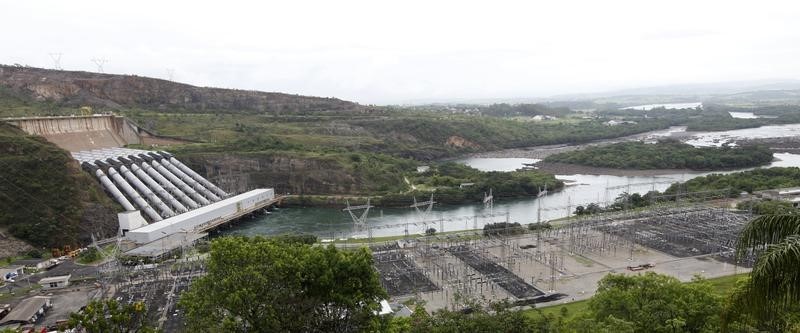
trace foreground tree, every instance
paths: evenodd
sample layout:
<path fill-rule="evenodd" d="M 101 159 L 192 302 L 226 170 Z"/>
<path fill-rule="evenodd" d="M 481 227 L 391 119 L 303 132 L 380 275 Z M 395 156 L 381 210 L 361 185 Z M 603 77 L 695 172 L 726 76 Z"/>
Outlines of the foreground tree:
<path fill-rule="evenodd" d="M 748 224 L 742 232 L 737 247 L 737 256 L 741 258 L 745 255 L 755 251 L 760 253 L 750 274 L 750 279 L 743 285 L 738 288 L 731 303 L 730 311 L 734 313 L 746 312 L 762 321 L 774 320 L 776 315 L 797 307 L 800 302 L 800 215 L 764 215 L 755 219 Z"/>
<path fill-rule="evenodd" d="M 475 302 L 468 302 L 468 311 L 451 311 L 446 309 L 437 311 L 430 315 L 426 312 L 422 306 L 417 305 L 411 317 L 407 318 L 395 318 L 387 332 L 398 333 L 449 333 L 472 332 L 476 333 L 529 332 L 537 332 L 535 322 L 522 312 L 511 309 L 511 304 L 506 302 L 494 303 L 484 307 Z"/>
<path fill-rule="evenodd" d="M 186 310 L 187 323 L 191 331 L 216 332 L 352 332 L 366 330 L 377 327 L 381 323 L 375 312 L 380 308 L 379 299 L 387 297 L 379 282 L 377 272 L 373 269 L 371 253 L 365 248 L 350 252 L 337 250 L 334 246 L 317 247 L 299 242 L 259 238 L 224 237 L 216 240 L 212 243 L 206 276 L 196 280 L 187 292 L 183 293 L 179 305 Z"/>
<path fill-rule="evenodd" d="M 674 277 L 649 272 L 642 275 L 631 276 L 612 274 L 606 276 L 600 281 L 597 293 L 589 302 L 589 311 L 576 319 L 569 325 L 575 332 L 594 332 L 601 328 L 606 331 L 647 332 L 708 332 L 715 331 L 719 323 L 718 313 L 721 307 L 721 301 L 709 283 L 701 279 L 697 279 L 691 283 L 682 283 Z"/>
<path fill-rule="evenodd" d="M 145 322 L 146 309 L 144 304 L 139 302 L 131 304 L 121 304 L 113 299 L 102 301 L 92 301 L 80 312 L 71 314 L 67 326 L 70 328 L 77 328 L 88 333 L 119 333 L 154 332 L 156 331 Z"/>

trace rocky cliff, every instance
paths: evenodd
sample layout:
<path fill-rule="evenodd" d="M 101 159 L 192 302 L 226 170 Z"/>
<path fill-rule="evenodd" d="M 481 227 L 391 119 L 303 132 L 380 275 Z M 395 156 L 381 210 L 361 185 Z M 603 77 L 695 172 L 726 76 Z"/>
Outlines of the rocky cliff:
<path fill-rule="evenodd" d="M 0 65 L 0 86 L 18 95 L 38 101 L 53 103 L 60 106 L 91 106 L 103 109 L 112 109 L 137 107 L 167 111 L 174 110 L 187 112 L 294 113 L 336 111 L 357 111 L 362 108 L 358 104 L 333 98 L 311 97 L 279 93 L 199 87 L 158 79 L 137 76 L 94 73 L 77 71 L 61 71 L 37 68 Z"/>

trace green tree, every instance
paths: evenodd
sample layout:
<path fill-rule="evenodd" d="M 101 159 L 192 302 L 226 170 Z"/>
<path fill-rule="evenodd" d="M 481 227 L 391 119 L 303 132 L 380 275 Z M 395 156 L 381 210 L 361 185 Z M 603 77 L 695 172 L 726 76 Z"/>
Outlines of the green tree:
<path fill-rule="evenodd" d="M 760 319 L 771 318 L 775 313 L 785 311 L 789 308 L 800 303 L 800 215 L 763 215 L 750 222 L 741 233 L 737 247 L 737 256 L 741 257 L 753 251 L 761 252 L 750 274 L 749 282 L 740 288 L 733 299 L 732 307 L 740 311 L 746 311 Z"/>
<path fill-rule="evenodd" d="M 216 332 L 354 332 L 376 327 L 381 323 L 375 312 L 380 306 L 378 301 L 386 296 L 373 267 L 371 253 L 365 248 L 354 251 L 339 251 L 334 246 L 324 247 L 314 246 L 302 243 L 260 238 L 225 237 L 213 241 L 207 268 L 207 275 L 196 280 L 187 292 L 182 295 L 179 305 L 186 311 L 187 323 L 192 331 Z"/>
<path fill-rule="evenodd" d="M 484 333 L 507 332 L 534 332 L 534 322 L 520 311 L 511 310 L 511 304 L 506 302 L 493 303 L 487 306 L 481 306 L 475 302 L 467 302 L 469 311 L 453 311 L 445 309 L 437 311 L 429 316 L 421 306 L 416 307 L 411 317 L 407 320 L 400 320 L 394 323 L 395 332 L 412 333 L 454 333 L 467 332 Z"/>
<path fill-rule="evenodd" d="M 591 331 L 590 328 L 595 327 L 608 331 L 651 332 L 702 332 L 712 330 L 717 327 L 719 320 L 718 314 L 721 307 L 720 297 L 715 294 L 711 285 L 702 279 L 696 279 L 693 283 L 685 284 L 673 277 L 649 272 L 641 275 L 629 276 L 618 274 L 607 275 L 599 283 L 597 294 L 589 302 L 589 311 L 575 320 L 572 325 L 576 331 Z"/>
<path fill-rule="evenodd" d="M 89 333 L 119 333 L 154 332 L 156 331 L 145 322 L 146 307 L 143 303 L 121 304 L 113 299 L 102 301 L 92 301 L 80 312 L 71 314 L 67 326 L 70 328 L 79 328 L 84 330 Z"/>

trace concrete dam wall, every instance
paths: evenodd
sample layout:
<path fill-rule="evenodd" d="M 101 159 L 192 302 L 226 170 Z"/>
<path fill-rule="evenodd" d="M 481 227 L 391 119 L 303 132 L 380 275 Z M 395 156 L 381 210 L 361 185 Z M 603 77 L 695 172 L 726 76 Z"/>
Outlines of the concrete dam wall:
<path fill-rule="evenodd" d="M 18 127 L 29 134 L 41 136 L 60 147 L 71 152 L 75 152 L 107 148 L 123 147 L 130 144 L 146 144 L 167 145 L 185 142 L 180 140 L 156 136 L 142 129 L 124 117 L 112 115 L 92 115 L 84 116 L 44 117 L 16 118 L 5 119 L 5 121 Z"/>

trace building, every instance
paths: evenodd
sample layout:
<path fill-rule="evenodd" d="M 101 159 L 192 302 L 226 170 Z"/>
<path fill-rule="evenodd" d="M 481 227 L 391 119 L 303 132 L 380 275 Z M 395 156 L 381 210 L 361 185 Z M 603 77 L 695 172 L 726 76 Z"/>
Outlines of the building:
<path fill-rule="evenodd" d="M 224 199 L 190 211 L 147 225 L 126 232 L 126 238 L 138 244 L 146 244 L 177 233 L 197 232 L 209 229 L 215 226 L 265 207 L 269 205 L 275 197 L 273 189 L 258 189 Z"/>
<path fill-rule="evenodd" d="M 41 279 L 38 283 L 42 286 L 43 290 L 47 290 L 64 288 L 69 286 L 69 281 L 72 275 L 65 275 L 61 276 L 57 276 L 49 277 Z"/>
<path fill-rule="evenodd" d="M 35 296 L 24 300 L 16 306 L 4 317 L 0 321 L 0 327 L 18 324 L 30 324 L 34 323 L 44 314 L 47 309 L 51 307 L 51 302 L 49 297 Z"/>
<path fill-rule="evenodd" d="M 430 171 L 430 166 L 426 165 L 422 165 L 424 166 L 418 166 L 417 168 L 417 172 L 420 173 L 424 173 Z"/>

